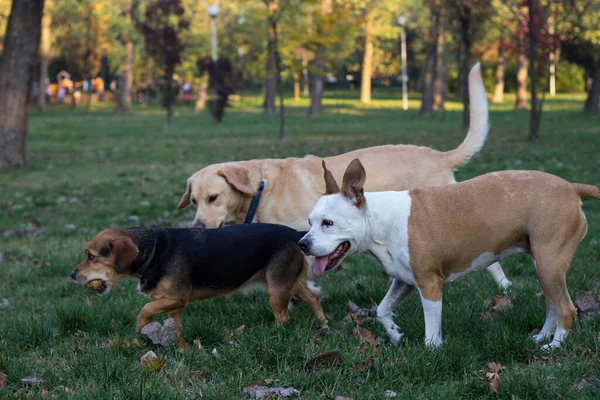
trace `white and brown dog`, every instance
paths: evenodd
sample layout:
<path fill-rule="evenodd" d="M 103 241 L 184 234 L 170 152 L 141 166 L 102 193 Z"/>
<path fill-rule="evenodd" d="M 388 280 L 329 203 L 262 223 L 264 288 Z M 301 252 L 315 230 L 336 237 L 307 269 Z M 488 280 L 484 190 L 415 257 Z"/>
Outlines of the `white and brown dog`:
<path fill-rule="evenodd" d="M 280 224 L 286 225 L 300 231 L 308 230 L 307 216 L 324 191 L 321 166 L 322 158 L 310 155 L 302 158 L 271 159 L 230 162 L 210 165 L 195 173 L 187 180 L 186 190 L 179 204 L 180 209 L 192 204 L 196 211 L 193 227 L 217 228 L 229 224 L 239 224 L 245 221 Z M 445 152 L 437 151 L 427 147 L 407 145 L 387 145 L 366 148 L 324 159 L 333 172 L 341 175 L 349 163 L 359 157 L 373 176 L 364 188 L 369 191 L 408 190 L 420 187 L 445 185 L 455 183 L 454 170 L 468 162 L 470 158 L 482 148 L 488 132 L 488 106 L 479 64 L 475 64 L 469 75 L 470 113 L 470 126 L 465 140 L 455 149 Z M 489 266 L 488 270 L 500 287 L 505 288 L 511 284 L 498 263 Z"/>
<path fill-rule="evenodd" d="M 310 230 L 299 242 L 306 255 L 315 256 L 314 273 L 318 275 L 336 266 L 349 253 L 368 253 L 375 257 L 394 280 L 388 292 L 377 309 L 377 318 L 384 326 L 392 342 L 397 343 L 403 339 L 403 333 L 393 320 L 393 310 L 402 299 L 416 287 L 421 297 L 425 319 L 425 344 L 432 347 L 441 346 L 442 284 L 483 268 L 514 254 L 529 253 L 533 257 L 537 273 L 545 294 L 547 315 L 543 329 L 532 338 L 538 342 L 553 338 L 545 349 L 559 347 L 566 337 L 576 310 L 569 296 L 566 285 L 566 274 L 577 246 L 586 234 L 587 224 L 581 206 L 581 197 L 600 198 L 600 189 L 590 185 L 573 184 L 553 175 L 536 171 L 507 171 L 490 173 L 458 184 L 396 192 L 363 193 L 367 174 L 359 160 L 355 158 L 344 173 L 341 191 L 325 164 L 326 195 L 319 200 L 309 216 Z"/>

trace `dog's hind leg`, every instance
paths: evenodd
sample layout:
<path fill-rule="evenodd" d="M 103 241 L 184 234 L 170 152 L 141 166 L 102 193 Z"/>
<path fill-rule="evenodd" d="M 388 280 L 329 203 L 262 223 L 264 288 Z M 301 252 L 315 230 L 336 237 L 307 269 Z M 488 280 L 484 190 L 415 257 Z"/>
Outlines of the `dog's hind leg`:
<path fill-rule="evenodd" d="M 327 325 L 327 321 L 324 314 L 323 310 L 321 306 L 319 294 L 310 289 L 308 285 L 301 275 L 300 278 L 294 287 L 293 294 L 297 297 L 304 301 L 311 309 L 317 319 L 325 325 Z"/>
<path fill-rule="evenodd" d="M 377 308 L 377 319 L 385 328 L 391 342 L 395 344 L 400 344 L 403 339 L 404 335 L 399 326 L 394 323 L 393 316 L 394 316 L 393 311 L 396 307 L 414 288 L 414 286 L 409 285 L 397 279 L 394 279 L 387 293 Z"/>
<path fill-rule="evenodd" d="M 176 326 L 179 331 L 181 331 L 182 327 L 182 320 L 183 308 L 176 310 L 168 313 L 168 318 L 172 318 L 175 322 Z"/>
<path fill-rule="evenodd" d="M 551 338 L 556 329 L 557 325 L 557 321 L 554 306 L 547 295 L 545 295 L 546 307 L 546 319 L 542 329 L 539 333 L 531 337 L 532 340 L 538 343 L 545 341 Z"/>

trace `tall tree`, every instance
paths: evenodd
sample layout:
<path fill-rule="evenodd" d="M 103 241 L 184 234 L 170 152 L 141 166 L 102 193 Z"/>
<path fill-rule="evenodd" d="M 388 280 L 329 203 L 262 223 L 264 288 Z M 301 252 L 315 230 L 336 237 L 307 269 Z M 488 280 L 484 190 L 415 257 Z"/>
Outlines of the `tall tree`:
<path fill-rule="evenodd" d="M 276 41 L 277 31 L 276 32 L 277 26 L 279 2 L 278 0 L 263 0 L 268 10 L 268 20 L 267 53 L 265 71 L 264 109 L 265 113 L 268 115 L 275 115 L 276 111 L 275 101 L 276 103 L 277 68 Z"/>
<path fill-rule="evenodd" d="M 321 115 L 323 111 L 322 102 L 324 87 L 326 60 L 326 49 L 325 44 L 321 42 L 317 48 L 316 55 L 314 61 L 312 77 L 311 104 L 310 103 L 309 115 L 312 117 L 317 117 Z M 327 34 L 328 23 L 327 20 L 329 18 L 332 11 L 332 0 L 321 0 L 321 8 L 317 19 L 318 26 L 317 30 L 322 37 Z"/>
<path fill-rule="evenodd" d="M 457 28 L 460 38 L 461 44 L 460 79 L 459 84 L 463 102 L 463 125 L 466 129 L 469 124 L 469 104 L 468 77 L 470 66 L 471 51 L 472 45 L 483 27 L 483 22 L 487 20 L 492 12 L 492 8 L 491 3 L 487 0 L 446 0 L 449 9 L 453 11 L 453 17 L 457 22 Z"/>
<path fill-rule="evenodd" d="M 125 12 L 125 31 L 123 37 L 125 52 L 125 61 L 123 65 L 121 82 L 119 108 L 119 112 L 126 114 L 130 112 L 133 86 L 134 53 L 134 44 L 131 30 L 132 28 L 133 0 L 127 0 Z"/>
<path fill-rule="evenodd" d="M 46 110 L 46 92 L 48 76 L 48 67 L 50 59 L 51 35 L 52 14 L 50 8 L 50 0 L 46 0 L 44 13 L 42 18 L 41 33 L 41 39 L 39 55 L 40 62 L 37 97 L 37 102 L 39 111 L 42 112 Z"/>
<path fill-rule="evenodd" d="M 504 43 L 502 39 L 500 39 L 498 47 L 498 65 L 496 66 L 495 81 L 494 90 L 493 94 L 492 101 L 496 103 L 502 103 L 503 99 L 505 80 L 505 56 Z"/>
<path fill-rule="evenodd" d="M 173 113 L 172 107 L 178 91 L 173 87 L 173 77 L 176 67 L 181 61 L 181 54 L 185 46 L 183 39 L 183 34 L 189 26 L 189 21 L 185 13 L 185 9 L 180 0 L 155 0 L 146 7 L 144 19 L 137 24 L 144 37 L 146 51 L 163 71 L 163 80 L 161 87 L 163 107 L 167 110 L 167 123 L 171 120 Z"/>
<path fill-rule="evenodd" d="M 0 98 L 4 104 L 0 109 L 0 170 L 12 166 L 25 166 L 27 161 L 26 144 L 28 125 L 28 101 L 31 90 L 34 68 L 37 60 L 41 29 L 41 21 L 43 13 L 44 0 L 13 0 L 11 11 L 8 22 L 0 67 Z"/>
<path fill-rule="evenodd" d="M 437 71 L 434 82 L 433 91 L 433 109 L 436 110 L 444 109 L 447 88 L 447 77 L 446 54 L 446 45 L 444 35 L 444 24 L 440 23 L 438 27 L 437 48 Z"/>
<path fill-rule="evenodd" d="M 429 1 L 428 4 L 431 12 L 432 20 L 428 41 L 426 59 L 423 74 L 423 90 L 422 101 L 420 111 L 420 115 L 424 117 L 429 117 L 433 114 L 434 108 L 434 84 L 437 79 L 438 71 L 438 50 L 439 30 L 441 13 L 440 12 L 439 6 L 436 1 Z"/>
<path fill-rule="evenodd" d="M 526 5 L 520 5 L 517 10 L 517 18 L 518 26 L 516 34 L 517 56 L 517 88 L 515 104 L 515 108 L 519 110 L 526 108 L 527 98 L 527 85 L 526 81 L 527 75 L 527 60 L 526 29 L 528 9 Z"/>
<path fill-rule="evenodd" d="M 364 52 L 362 68 L 361 89 L 361 95 L 360 99 L 362 103 L 369 103 L 371 99 L 371 84 L 373 69 L 374 36 L 373 29 L 373 16 L 370 10 L 371 6 L 369 1 L 365 14 L 364 31 L 365 36 L 364 45 Z"/>

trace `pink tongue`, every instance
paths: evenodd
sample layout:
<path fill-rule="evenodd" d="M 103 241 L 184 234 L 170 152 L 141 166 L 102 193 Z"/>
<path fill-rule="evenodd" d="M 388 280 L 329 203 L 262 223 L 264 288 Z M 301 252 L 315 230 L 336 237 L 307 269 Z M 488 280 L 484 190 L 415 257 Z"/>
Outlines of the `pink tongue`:
<path fill-rule="evenodd" d="M 323 256 L 325 257 L 315 257 L 313 267 L 313 271 L 316 276 L 321 276 L 324 272 L 326 268 L 328 261 L 328 256 Z"/>

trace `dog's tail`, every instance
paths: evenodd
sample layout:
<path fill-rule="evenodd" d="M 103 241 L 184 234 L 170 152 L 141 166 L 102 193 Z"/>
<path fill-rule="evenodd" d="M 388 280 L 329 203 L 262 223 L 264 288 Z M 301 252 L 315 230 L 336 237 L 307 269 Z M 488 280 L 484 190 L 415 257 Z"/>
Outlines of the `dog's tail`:
<path fill-rule="evenodd" d="M 474 154 L 481 150 L 486 139 L 489 127 L 488 122 L 488 105 L 480 69 L 480 63 L 477 63 L 471 70 L 468 78 L 470 102 L 470 123 L 468 132 L 466 138 L 457 148 L 446 153 L 451 167 L 455 169 L 467 163 Z"/>
<path fill-rule="evenodd" d="M 572 186 L 576 192 L 580 197 L 585 197 L 599 199 L 600 201 L 600 188 L 591 185 L 575 183 L 571 183 Z"/>

